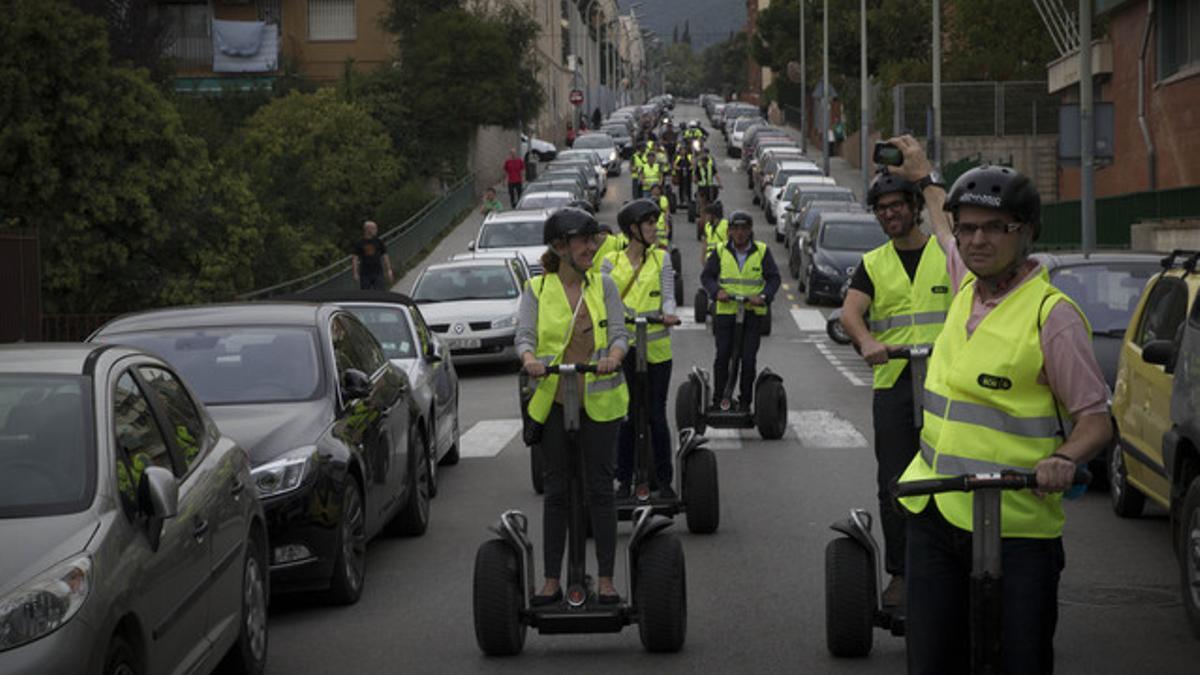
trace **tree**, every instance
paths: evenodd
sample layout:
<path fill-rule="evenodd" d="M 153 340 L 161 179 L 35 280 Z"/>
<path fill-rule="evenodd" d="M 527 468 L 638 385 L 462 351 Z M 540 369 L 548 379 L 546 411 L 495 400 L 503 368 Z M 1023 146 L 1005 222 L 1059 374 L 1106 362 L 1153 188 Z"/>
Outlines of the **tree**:
<path fill-rule="evenodd" d="M 682 36 L 680 39 L 681 42 L 686 43 L 690 47 L 692 43 L 690 32 L 690 20 L 685 20 L 684 28 Z"/>
<path fill-rule="evenodd" d="M 114 64 L 146 68 L 156 82 L 165 82 L 172 74 L 173 70 L 169 61 L 164 55 L 172 40 L 167 22 L 153 11 L 158 3 L 154 0 L 71 0 L 73 4 L 83 11 L 104 20 L 107 26 L 110 55 Z"/>
<path fill-rule="evenodd" d="M 724 41 L 712 45 L 703 51 L 700 57 L 701 76 L 699 88 L 704 91 L 717 92 L 724 95 L 745 90 L 747 77 L 747 37 L 745 32 L 734 32 Z"/>

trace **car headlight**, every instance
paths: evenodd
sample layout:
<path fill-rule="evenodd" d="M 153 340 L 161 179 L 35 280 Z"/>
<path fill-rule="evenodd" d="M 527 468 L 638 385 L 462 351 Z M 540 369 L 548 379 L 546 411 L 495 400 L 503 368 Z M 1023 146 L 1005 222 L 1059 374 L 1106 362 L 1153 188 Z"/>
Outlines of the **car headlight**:
<path fill-rule="evenodd" d="M 517 323 L 517 318 L 514 314 L 509 316 L 492 321 L 491 326 L 494 329 L 514 327 Z"/>
<path fill-rule="evenodd" d="M 817 263 L 816 266 L 817 270 L 822 274 L 828 277 L 838 277 L 838 270 L 834 267 L 830 265 L 822 263 Z"/>
<path fill-rule="evenodd" d="M 317 453 L 315 446 L 305 446 L 288 452 L 277 458 L 252 469 L 251 473 L 259 498 L 265 498 L 281 495 L 299 488 L 316 463 Z"/>
<path fill-rule="evenodd" d="M 616 151 L 612 151 L 611 153 L 610 151 L 609 161 L 616 161 L 618 156 Z"/>
<path fill-rule="evenodd" d="M 76 614 L 88 596 L 92 582 L 92 564 L 90 556 L 82 555 L 55 566 L 0 599 L 0 651 L 7 650 L 36 640 L 60 628 Z"/>

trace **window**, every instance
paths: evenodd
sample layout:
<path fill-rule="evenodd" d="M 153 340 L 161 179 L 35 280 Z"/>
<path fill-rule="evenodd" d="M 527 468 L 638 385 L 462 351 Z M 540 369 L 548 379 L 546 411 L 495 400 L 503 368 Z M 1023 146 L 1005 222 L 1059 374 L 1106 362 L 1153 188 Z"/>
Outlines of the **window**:
<path fill-rule="evenodd" d="M 1186 313 L 1187 299 L 1187 285 L 1177 278 L 1163 277 L 1156 283 L 1147 299 L 1136 338 L 1139 347 L 1144 347 L 1150 342 L 1156 340 L 1173 340 L 1177 345 L 1181 326 Z"/>
<path fill-rule="evenodd" d="M 370 331 L 380 343 L 387 359 L 411 359 L 417 357 L 416 346 L 409 329 L 408 322 L 404 315 L 404 310 L 399 309 L 364 306 L 352 306 L 350 310 Z"/>
<path fill-rule="evenodd" d="M 1162 0 L 1158 10 L 1160 15 L 1157 21 L 1158 39 L 1158 79 L 1165 79 L 1190 66 L 1200 66 L 1200 0 Z"/>
<path fill-rule="evenodd" d="M 331 327 L 332 340 L 336 366 L 339 375 L 349 369 L 356 369 L 370 376 L 383 366 L 386 360 L 378 343 L 366 328 L 349 316 L 344 314 L 334 317 Z"/>
<path fill-rule="evenodd" d="M 213 58 L 212 51 L 211 22 L 210 9 L 206 2 L 178 4 L 161 3 L 152 6 L 153 16 L 165 24 L 170 38 L 170 42 L 165 55 L 172 57 L 179 66 L 202 67 L 211 67 Z"/>
<path fill-rule="evenodd" d="M 154 465 L 173 472 L 173 464 L 164 439 L 147 400 L 131 374 L 127 372 L 118 379 L 113 396 L 114 435 L 117 447 L 117 468 L 118 490 L 127 511 L 132 515 L 137 509 L 137 487 L 146 468 Z"/>
<path fill-rule="evenodd" d="M 308 0 L 308 35 L 310 40 L 356 40 L 356 15 L 355 0 Z"/>
<path fill-rule="evenodd" d="M 160 368 L 152 367 L 140 367 L 139 372 L 149 389 L 154 392 L 160 408 L 164 414 L 173 434 L 185 465 L 184 472 L 189 471 L 202 456 L 202 450 L 204 446 L 204 422 L 194 403 L 184 387 L 174 375 Z"/>

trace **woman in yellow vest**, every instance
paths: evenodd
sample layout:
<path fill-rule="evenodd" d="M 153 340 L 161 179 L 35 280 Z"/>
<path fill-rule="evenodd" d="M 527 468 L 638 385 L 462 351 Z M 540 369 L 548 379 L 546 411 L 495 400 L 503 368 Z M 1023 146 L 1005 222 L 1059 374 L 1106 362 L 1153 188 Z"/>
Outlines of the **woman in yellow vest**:
<path fill-rule="evenodd" d="M 1040 230 L 1040 197 L 1029 179 L 1009 168 L 985 166 L 963 173 L 946 198 L 932 185 L 922 191 L 931 209 L 942 206 L 953 215 L 953 224 L 935 218 L 939 239 L 956 244 L 945 248 L 950 279 L 958 288 L 933 349 L 926 378 L 920 449 L 900 478 L 903 482 L 938 476 L 1011 470 L 1036 473 L 1039 491 L 1006 491 L 1002 497 L 1001 524 L 1003 564 L 1001 649 L 1004 673 L 1049 673 L 1053 671 L 1058 582 L 1065 563 L 1061 538 L 1064 518 L 1061 493 L 1071 485 L 1077 467 L 1097 455 L 1111 441 L 1108 392 L 1093 353 L 1086 319 L 1074 303 L 1050 284 L 1046 269 L 1028 256 Z M 908 664 L 910 673 L 970 672 L 969 630 L 973 513 L 970 493 L 952 492 L 929 497 L 906 497 L 900 501 L 908 511 L 906 575 Z M 917 183 L 930 174 L 930 165 L 914 138 L 891 139 L 905 154 L 900 176 Z"/>
<path fill-rule="evenodd" d="M 672 487 L 673 470 L 671 441 L 666 409 L 673 361 L 669 327 L 680 323 L 673 293 L 669 291 L 673 286 L 674 273 L 670 258 L 657 243 L 657 224 L 661 211 L 653 201 L 642 199 L 627 203 L 618 214 L 618 225 L 629 242 L 626 250 L 610 254 L 602 263 L 602 271 L 608 274 L 619 289 L 628 321 L 641 315 L 663 318 L 663 325 L 651 324 L 647 327 L 647 345 L 631 345 L 630 350 L 646 349 L 649 401 L 639 401 L 642 392 L 635 390 L 631 394 L 631 405 L 642 405 L 648 414 L 656 475 L 660 496 L 668 499 L 676 497 Z M 634 464 L 636 430 L 630 418 L 622 425 L 618 449 L 618 496 L 629 497 Z M 636 354 L 630 353 L 624 361 L 626 377 L 631 382 L 635 379 Z"/>
<path fill-rule="evenodd" d="M 664 249 L 668 248 L 671 237 L 671 224 L 669 212 L 669 199 L 663 192 L 663 185 L 659 183 L 651 187 L 649 200 L 658 207 L 659 213 L 656 222 L 656 245 Z"/>
<path fill-rule="evenodd" d="M 564 208 L 553 213 L 546 221 L 543 238 L 548 248 L 542 258 L 545 273 L 528 281 L 521 299 L 515 345 L 526 372 L 538 383 L 526 409 L 529 417 L 543 425 L 541 445 L 545 454 L 544 545 L 545 585 L 533 599 L 535 604 L 554 604 L 562 599 L 560 576 L 568 518 L 568 484 L 567 441 L 563 426 L 562 396 L 558 389 L 558 375 L 546 376 L 546 366 L 565 363 L 596 363 L 598 373 L 579 375 L 583 394 L 579 439 L 598 565 L 598 591 L 600 603 L 615 604 L 621 602 L 613 583 L 616 540 L 616 514 L 613 497 L 614 454 L 620 423 L 627 413 L 628 392 L 620 365 L 628 345 L 620 295 L 613 281 L 593 267 L 600 229 L 593 216 L 579 209 Z"/>

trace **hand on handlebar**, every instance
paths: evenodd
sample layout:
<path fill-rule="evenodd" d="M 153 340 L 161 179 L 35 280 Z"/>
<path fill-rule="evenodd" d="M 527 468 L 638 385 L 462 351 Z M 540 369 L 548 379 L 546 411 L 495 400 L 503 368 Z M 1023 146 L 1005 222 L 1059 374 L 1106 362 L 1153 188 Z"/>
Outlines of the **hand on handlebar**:
<path fill-rule="evenodd" d="M 540 378 L 546 375 L 546 365 L 540 361 L 534 359 L 528 361 L 523 364 L 524 371 L 531 377 L 536 378 Z"/>
<path fill-rule="evenodd" d="M 1051 456 L 1040 461 L 1034 466 L 1038 488 L 1032 491 L 1040 498 L 1055 492 L 1064 492 L 1074 485 L 1077 468 L 1074 462 L 1060 456 Z"/>
<path fill-rule="evenodd" d="M 765 305 L 766 301 L 764 296 L 760 294 L 757 294 L 748 298 L 748 304 L 755 306 L 761 306 Z"/>
<path fill-rule="evenodd" d="M 860 344 L 860 348 L 862 356 L 865 362 L 873 366 L 885 364 L 889 359 L 888 346 L 872 338 L 869 338 Z"/>
<path fill-rule="evenodd" d="M 681 324 L 681 320 L 678 316 L 671 314 L 667 314 L 662 317 L 662 321 L 664 325 L 669 326 L 676 326 Z"/>
<path fill-rule="evenodd" d="M 620 366 L 620 361 L 610 356 L 606 356 L 597 360 L 596 369 L 598 374 L 609 374 L 615 372 Z"/>
<path fill-rule="evenodd" d="M 715 298 L 719 301 L 729 301 L 733 299 L 724 289 L 719 289 Z"/>

